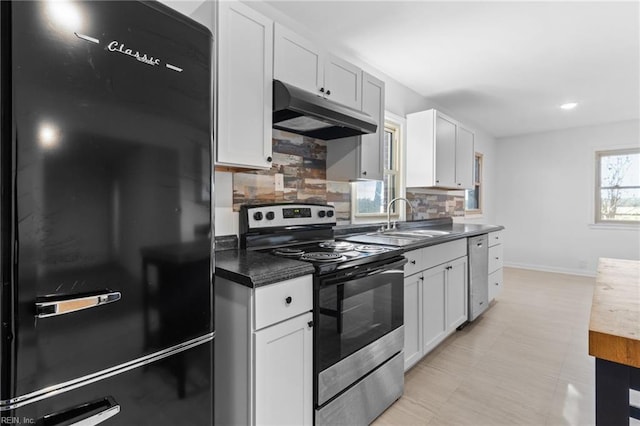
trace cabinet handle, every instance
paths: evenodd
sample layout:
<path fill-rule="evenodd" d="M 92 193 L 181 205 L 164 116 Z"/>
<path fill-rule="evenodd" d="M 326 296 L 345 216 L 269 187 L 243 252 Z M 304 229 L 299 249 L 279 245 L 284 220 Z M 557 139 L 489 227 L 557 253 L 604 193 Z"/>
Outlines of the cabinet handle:
<path fill-rule="evenodd" d="M 325 90 L 324 87 L 322 87 L 318 90 L 322 93 L 324 93 Z"/>
<path fill-rule="evenodd" d="M 368 174 L 366 173 L 368 172 L 364 171 L 363 170 L 362 175 L 366 176 Z"/>
<path fill-rule="evenodd" d="M 494 284 L 497 286 L 499 286 L 499 283 L 497 282 Z"/>
<path fill-rule="evenodd" d="M 271 156 L 268 156 L 266 159 L 267 162 L 271 163 L 273 160 Z"/>
<path fill-rule="evenodd" d="M 452 268 L 452 266 L 447 266 L 446 268 L 447 270 L 451 270 Z"/>
<path fill-rule="evenodd" d="M 326 94 L 329 95 L 331 94 L 331 91 L 329 90 L 327 90 Z"/>
<path fill-rule="evenodd" d="M 422 275 L 419 279 L 422 281 L 424 281 L 424 277 Z"/>
<path fill-rule="evenodd" d="M 309 321 L 308 323 L 308 327 L 311 328 L 314 326 L 314 322 L 313 321 Z"/>
<path fill-rule="evenodd" d="M 285 301 L 287 305 L 288 305 L 292 303 L 292 297 L 288 296 L 289 297 L 286 297 Z"/>
<path fill-rule="evenodd" d="M 499 260 L 499 257 L 495 257 L 495 260 Z"/>
<path fill-rule="evenodd" d="M 457 183 L 458 186 L 462 186 L 462 184 L 461 183 Z"/>
<path fill-rule="evenodd" d="M 414 265 L 416 264 L 416 260 L 411 260 L 410 263 Z"/>
<path fill-rule="evenodd" d="M 437 180 L 434 182 L 438 183 L 441 181 Z"/>

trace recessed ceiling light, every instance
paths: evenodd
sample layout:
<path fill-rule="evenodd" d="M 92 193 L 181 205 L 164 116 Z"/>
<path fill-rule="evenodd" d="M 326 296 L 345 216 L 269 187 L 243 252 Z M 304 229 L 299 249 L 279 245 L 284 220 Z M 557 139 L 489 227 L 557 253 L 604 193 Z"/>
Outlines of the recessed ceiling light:
<path fill-rule="evenodd" d="M 577 105 L 577 103 L 573 102 L 569 102 L 571 103 L 566 103 L 561 105 L 560 108 L 565 110 L 569 110 L 574 109 Z"/>

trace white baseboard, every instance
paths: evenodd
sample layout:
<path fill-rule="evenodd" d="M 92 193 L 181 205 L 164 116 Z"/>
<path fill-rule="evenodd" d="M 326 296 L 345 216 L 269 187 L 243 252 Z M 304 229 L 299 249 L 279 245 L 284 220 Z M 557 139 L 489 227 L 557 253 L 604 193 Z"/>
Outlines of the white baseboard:
<path fill-rule="evenodd" d="M 556 273 L 592 277 L 596 277 L 596 271 L 583 270 L 579 269 L 563 268 L 553 267 L 540 265 L 536 265 L 520 263 L 508 262 L 504 262 L 504 266 L 508 267 L 531 270 L 546 272 L 551 272 Z"/>

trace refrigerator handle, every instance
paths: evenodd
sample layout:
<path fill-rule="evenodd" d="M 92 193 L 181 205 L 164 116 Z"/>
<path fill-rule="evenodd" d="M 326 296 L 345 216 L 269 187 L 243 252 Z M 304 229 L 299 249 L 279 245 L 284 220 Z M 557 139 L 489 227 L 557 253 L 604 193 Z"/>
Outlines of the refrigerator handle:
<path fill-rule="evenodd" d="M 70 298 L 62 298 L 59 296 L 49 296 L 36 299 L 36 318 L 43 318 L 60 315 L 103 305 L 115 302 L 121 299 L 121 293 L 116 291 L 104 290 L 100 292 L 79 294 L 74 295 Z"/>
<path fill-rule="evenodd" d="M 39 426 L 53 426 L 62 424 L 66 424 L 70 426 L 92 426 L 97 425 L 114 416 L 120 412 L 120 406 L 111 395 L 93 401 L 80 404 L 74 407 L 62 410 L 56 413 L 46 415 L 39 419 L 36 424 Z M 88 416 L 74 422 L 73 419 L 79 417 L 89 414 L 104 407 L 106 407 L 97 413 Z"/>

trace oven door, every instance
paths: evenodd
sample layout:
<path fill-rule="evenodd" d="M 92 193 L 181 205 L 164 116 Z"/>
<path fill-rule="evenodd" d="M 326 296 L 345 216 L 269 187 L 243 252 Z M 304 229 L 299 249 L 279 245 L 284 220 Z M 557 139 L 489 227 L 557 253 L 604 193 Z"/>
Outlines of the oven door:
<path fill-rule="evenodd" d="M 405 258 L 399 257 L 338 272 L 329 276 L 321 277 L 317 280 L 315 299 L 314 362 L 317 384 L 316 403 L 321 405 L 400 351 L 403 346 L 403 283 Z"/>

